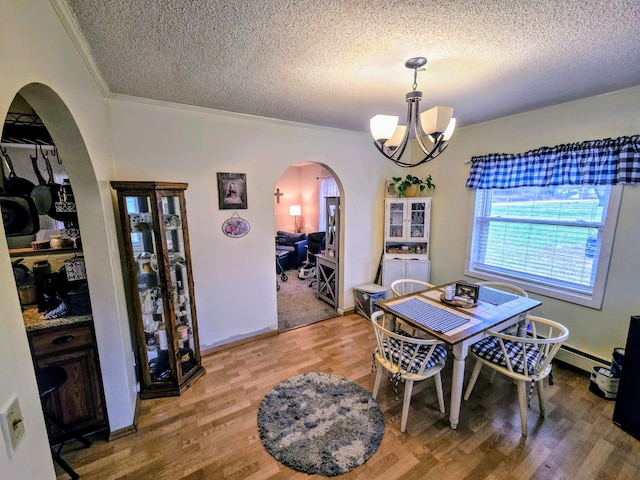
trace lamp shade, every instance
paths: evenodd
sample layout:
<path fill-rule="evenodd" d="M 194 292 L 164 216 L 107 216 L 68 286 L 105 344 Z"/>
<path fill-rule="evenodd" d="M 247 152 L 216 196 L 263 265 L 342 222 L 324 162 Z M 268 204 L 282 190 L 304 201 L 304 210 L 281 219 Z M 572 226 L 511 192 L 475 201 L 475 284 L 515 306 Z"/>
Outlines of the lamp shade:
<path fill-rule="evenodd" d="M 436 106 L 424 112 L 420 115 L 420 121 L 423 132 L 428 135 L 436 137 L 446 131 L 449 126 L 452 119 L 453 112 L 453 108 L 442 106 Z"/>
<path fill-rule="evenodd" d="M 387 140 L 386 145 L 387 147 L 395 149 L 402 143 L 407 127 L 404 125 L 398 125 L 392 137 Z"/>
<path fill-rule="evenodd" d="M 398 116 L 381 115 L 379 114 L 370 119 L 370 128 L 373 138 L 377 141 L 388 140 L 394 135 L 398 122 Z"/>
<path fill-rule="evenodd" d="M 300 216 L 301 214 L 301 206 L 299 205 L 293 205 L 289 206 L 289 212 L 291 216 Z"/>

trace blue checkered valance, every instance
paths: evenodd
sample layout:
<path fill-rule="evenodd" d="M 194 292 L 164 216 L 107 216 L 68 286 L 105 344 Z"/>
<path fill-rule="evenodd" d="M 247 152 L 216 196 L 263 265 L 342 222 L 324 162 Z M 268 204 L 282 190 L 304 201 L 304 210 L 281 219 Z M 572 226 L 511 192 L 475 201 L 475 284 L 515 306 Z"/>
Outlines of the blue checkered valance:
<path fill-rule="evenodd" d="M 540 187 L 558 185 L 607 185 L 640 183 L 640 135 L 561 145 L 553 147 L 543 147 L 523 153 L 513 154 L 493 154 L 472 157 L 470 174 L 466 186 L 475 189 L 507 188 L 533 186 Z"/>

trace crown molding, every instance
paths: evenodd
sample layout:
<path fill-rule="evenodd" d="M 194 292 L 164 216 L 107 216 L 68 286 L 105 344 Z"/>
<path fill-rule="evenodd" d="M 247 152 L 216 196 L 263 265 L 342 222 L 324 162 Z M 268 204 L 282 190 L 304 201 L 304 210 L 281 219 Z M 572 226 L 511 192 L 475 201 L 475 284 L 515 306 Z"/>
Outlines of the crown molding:
<path fill-rule="evenodd" d="M 87 67 L 91 75 L 104 97 L 110 97 L 111 93 L 92 56 L 89 45 L 86 40 L 79 27 L 75 17 L 69 8 L 65 0 L 49 0 L 52 6 L 70 37 L 79 54 Z"/>

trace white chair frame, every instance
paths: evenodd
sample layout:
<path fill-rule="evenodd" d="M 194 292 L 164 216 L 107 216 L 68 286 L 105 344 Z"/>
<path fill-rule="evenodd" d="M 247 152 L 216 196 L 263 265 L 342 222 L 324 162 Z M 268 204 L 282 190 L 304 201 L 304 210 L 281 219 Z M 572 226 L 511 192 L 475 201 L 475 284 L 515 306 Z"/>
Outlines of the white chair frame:
<path fill-rule="evenodd" d="M 543 392 L 543 381 L 551 372 L 552 367 L 551 362 L 569 335 L 569 330 L 563 325 L 548 319 L 527 314 L 526 318 L 528 322 L 530 333 L 526 337 L 510 335 L 500 332 L 490 331 L 486 332 L 496 339 L 498 346 L 490 351 L 502 356 L 505 366 L 477 355 L 472 349 L 470 353 L 477 359 L 463 399 L 468 400 L 482 368 L 485 365 L 515 380 L 517 384 L 522 432 L 522 436 L 527 436 L 527 418 L 526 385 L 528 381 L 536 383 L 541 418 L 546 416 Z M 517 361 L 522 362 L 528 355 L 531 359 L 534 366 L 530 372 L 528 368 L 518 368 Z M 518 346 L 517 355 L 510 354 L 509 346 Z"/>
<path fill-rule="evenodd" d="M 434 377 L 440 412 L 445 413 L 445 408 L 441 375 L 441 371 L 445 365 L 446 356 L 433 366 L 427 367 L 438 346 L 444 346 L 444 342 L 434 339 L 420 339 L 389 331 L 384 325 L 385 315 L 383 311 L 376 311 L 371 316 L 371 322 L 373 326 L 378 347 L 374 353 L 374 360 L 377 365 L 377 373 L 373 393 L 373 399 L 377 397 L 383 374 L 386 371 L 397 380 L 403 380 L 405 384 L 401 422 L 401 434 L 406 431 L 408 414 L 414 382 Z M 398 348 L 391 347 L 390 342 L 400 344 Z M 419 353 L 426 356 L 422 359 L 417 358 Z M 412 365 L 416 368 L 407 369 L 405 365 Z"/>

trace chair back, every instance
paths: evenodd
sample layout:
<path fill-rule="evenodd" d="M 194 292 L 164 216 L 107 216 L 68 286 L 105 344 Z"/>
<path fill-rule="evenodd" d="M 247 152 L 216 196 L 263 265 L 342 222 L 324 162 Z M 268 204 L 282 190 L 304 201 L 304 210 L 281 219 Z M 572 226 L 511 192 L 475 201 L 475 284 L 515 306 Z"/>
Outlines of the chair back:
<path fill-rule="evenodd" d="M 399 279 L 392 282 L 390 286 L 394 297 L 412 293 L 434 287 L 434 285 L 421 280 L 411 279 Z"/>
<path fill-rule="evenodd" d="M 378 310 L 371 315 L 371 321 L 376 336 L 377 348 L 374 353 L 374 357 L 387 370 L 393 374 L 405 378 L 416 380 L 429 377 L 433 374 L 431 370 L 435 367 L 443 368 L 446 359 L 447 351 L 442 341 L 434 339 L 421 339 L 409 336 L 403 332 L 394 332 L 385 327 L 385 312 Z"/>
<path fill-rule="evenodd" d="M 537 381 L 547 376 L 551 370 L 551 362 L 569 335 L 569 330 L 562 324 L 542 317 L 527 315 L 528 327 L 528 336 L 522 337 L 508 334 L 501 332 L 489 331 L 490 337 L 484 339 L 472 346 L 472 351 L 484 359 L 497 365 L 503 373 L 518 380 Z"/>
<path fill-rule="evenodd" d="M 518 286 L 502 282 L 492 281 L 482 281 L 480 282 L 476 282 L 477 285 L 485 286 L 499 290 L 505 291 L 511 293 L 524 297 L 529 297 L 526 291 Z"/>
<path fill-rule="evenodd" d="M 307 237 L 307 244 L 309 253 L 313 254 L 317 254 L 321 251 L 324 244 L 325 236 L 325 232 L 324 231 L 318 232 L 309 233 Z"/>

